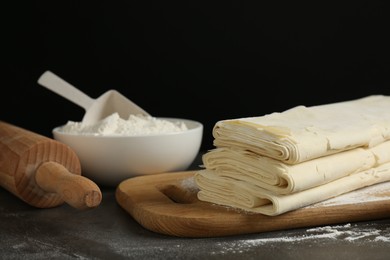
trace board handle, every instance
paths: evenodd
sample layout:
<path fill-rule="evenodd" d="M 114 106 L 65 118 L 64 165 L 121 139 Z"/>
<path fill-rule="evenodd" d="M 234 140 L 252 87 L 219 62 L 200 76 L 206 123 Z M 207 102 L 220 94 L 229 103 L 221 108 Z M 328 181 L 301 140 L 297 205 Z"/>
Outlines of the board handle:
<path fill-rule="evenodd" d="M 87 178 L 80 175 L 70 173 L 63 165 L 55 162 L 44 162 L 36 169 L 35 180 L 39 187 L 48 192 L 54 192 L 61 196 L 64 201 L 71 206 L 78 209 L 87 209 L 97 207 L 100 203 L 102 199 L 102 195 L 98 186 L 92 181 Z"/>

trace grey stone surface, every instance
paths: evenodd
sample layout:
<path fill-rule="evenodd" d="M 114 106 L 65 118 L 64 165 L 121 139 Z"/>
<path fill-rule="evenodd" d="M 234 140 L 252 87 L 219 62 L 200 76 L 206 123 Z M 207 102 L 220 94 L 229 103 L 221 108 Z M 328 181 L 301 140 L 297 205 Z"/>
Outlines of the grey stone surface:
<path fill-rule="evenodd" d="M 181 238 L 162 235 L 150 231 L 144 228 L 119 206 L 115 201 L 115 188 L 102 188 L 103 196 L 102 203 L 97 208 L 85 211 L 81 211 L 64 204 L 58 207 L 49 209 L 37 209 L 27 204 L 3 188 L 0 188 L 0 259 L 152 259 L 308 259 L 389 259 L 390 251 L 390 219 L 356 223 L 342 223 L 335 225 L 322 227 L 295 229 L 235 236 L 210 238 Z"/>

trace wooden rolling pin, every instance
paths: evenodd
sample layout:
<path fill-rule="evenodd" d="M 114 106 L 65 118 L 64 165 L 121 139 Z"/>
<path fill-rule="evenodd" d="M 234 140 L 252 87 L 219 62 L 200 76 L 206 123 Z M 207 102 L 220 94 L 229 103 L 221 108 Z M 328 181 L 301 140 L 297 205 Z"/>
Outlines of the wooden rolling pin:
<path fill-rule="evenodd" d="M 85 177 L 81 176 L 81 167 L 79 159 L 73 150 L 66 145 L 53 139 L 32 132 L 5 122 L 0 121 L 0 185 L 30 205 L 40 208 L 49 208 L 59 206 L 65 202 L 71 206 L 78 209 L 83 209 L 94 208 L 100 204 L 102 197 L 99 187 L 92 181 Z"/>

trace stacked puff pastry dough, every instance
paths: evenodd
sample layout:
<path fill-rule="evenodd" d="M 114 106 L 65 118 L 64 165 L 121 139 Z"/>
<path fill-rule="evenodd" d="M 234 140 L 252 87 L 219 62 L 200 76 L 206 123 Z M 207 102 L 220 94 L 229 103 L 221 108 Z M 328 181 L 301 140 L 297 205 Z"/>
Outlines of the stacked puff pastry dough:
<path fill-rule="evenodd" d="M 195 174 L 195 182 L 199 189 L 198 196 L 200 200 L 236 208 L 251 212 L 274 216 L 309 205 L 361 188 L 390 180 L 390 97 L 381 95 L 373 95 L 354 100 L 309 107 L 299 106 L 280 113 L 274 113 L 263 116 L 224 120 L 216 123 L 213 130 L 214 144 L 216 148 L 203 155 L 204 168 Z"/>

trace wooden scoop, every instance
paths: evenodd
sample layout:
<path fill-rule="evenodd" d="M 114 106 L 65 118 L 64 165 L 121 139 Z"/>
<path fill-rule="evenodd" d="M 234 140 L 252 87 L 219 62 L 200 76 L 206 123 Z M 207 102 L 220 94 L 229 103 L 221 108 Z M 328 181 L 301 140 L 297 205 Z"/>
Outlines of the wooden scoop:
<path fill-rule="evenodd" d="M 83 209 L 94 208 L 100 204 L 102 197 L 101 191 L 95 183 L 81 175 L 81 168 L 79 160 L 76 154 L 67 146 L 53 139 L 48 138 L 7 123 L 0 121 L 0 185 L 30 205 L 40 208 L 49 208 L 57 206 L 66 202 L 71 206 L 78 209 Z"/>
<path fill-rule="evenodd" d="M 93 99 L 56 75 L 49 71 L 45 71 L 38 80 L 39 84 L 60 95 L 85 109 L 86 112 L 82 120 L 83 123 L 92 124 L 116 112 L 118 113 L 121 118 L 126 119 L 132 114 L 139 115 L 150 115 L 137 105 L 115 90 L 109 90 L 96 99 Z"/>

